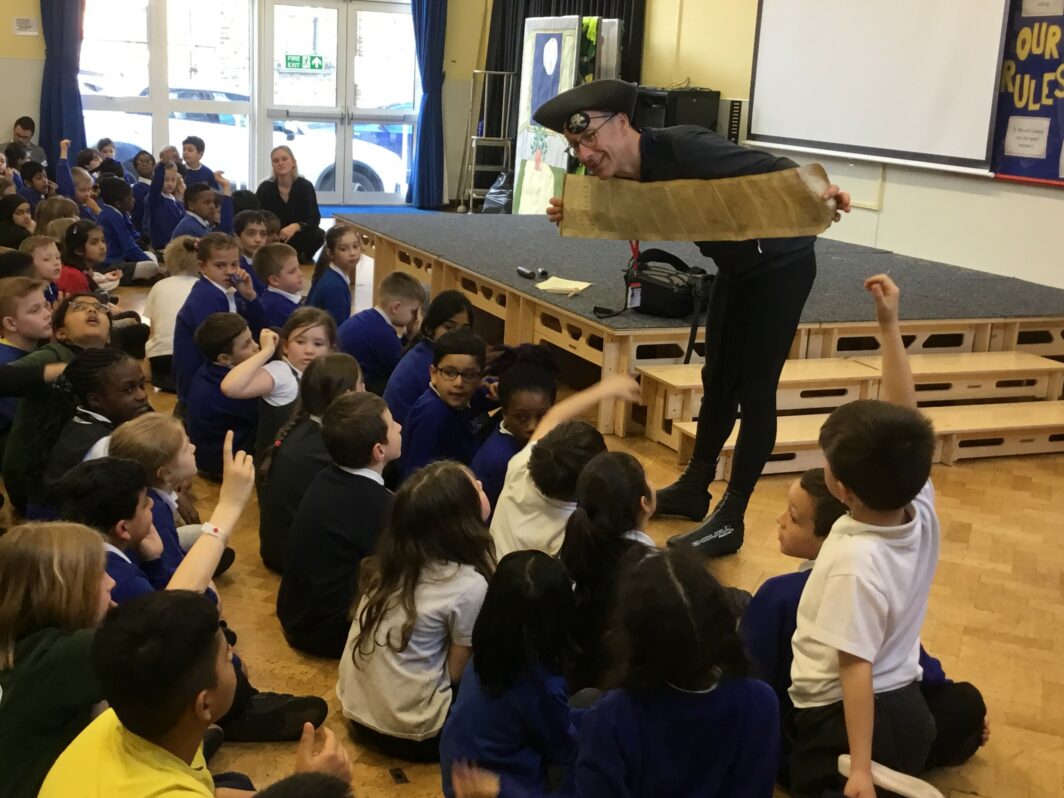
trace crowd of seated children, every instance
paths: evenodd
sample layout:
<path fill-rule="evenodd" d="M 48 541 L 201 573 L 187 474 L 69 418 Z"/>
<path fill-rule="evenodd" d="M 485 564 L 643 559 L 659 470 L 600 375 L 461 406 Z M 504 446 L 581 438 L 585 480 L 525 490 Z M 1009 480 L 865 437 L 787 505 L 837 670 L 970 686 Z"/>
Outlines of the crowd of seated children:
<path fill-rule="evenodd" d="M 253 266 L 254 257 L 263 246 L 268 243 L 268 234 L 266 216 L 257 207 L 257 199 L 253 193 L 245 191 L 234 192 L 233 198 L 234 202 L 234 233 L 238 240 L 241 254 L 241 265 L 251 278 L 257 292 L 261 294 L 265 291 L 266 285 L 259 277 Z M 237 196 L 245 197 L 249 195 L 256 207 L 237 210 Z"/>
<path fill-rule="evenodd" d="M 76 354 L 86 349 L 103 348 L 109 341 L 111 327 L 108 307 L 92 294 L 71 294 L 59 303 L 52 315 L 53 341 L 40 347 L 11 364 L 10 369 L 25 370 L 32 380 L 23 392 L 9 433 L 3 459 L 3 474 L 5 490 L 12 503 L 21 514 L 25 513 L 29 490 L 29 473 L 43 468 L 43 458 L 46 454 L 40 445 L 41 426 L 47 418 L 54 417 L 62 398 L 50 385 L 74 358 Z"/>
<path fill-rule="evenodd" d="M 182 236 L 174 239 L 165 247 L 164 260 L 168 276 L 156 282 L 149 291 L 143 309 L 143 315 L 150 323 L 150 336 L 146 345 L 146 353 L 150 365 L 153 385 L 156 389 L 174 394 L 176 388 L 173 372 L 173 355 L 176 318 L 198 279 L 197 239 L 190 236 Z"/>
<path fill-rule="evenodd" d="M 255 451 L 258 457 L 275 444 L 278 430 L 286 423 L 292 414 L 299 396 L 299 382 L 305 370 L 313 360 L 333 350 L 335 346 L 336 328 L 331 317 L 319 309 L 305 306 L 290 315 L 278 334 L 268 328 L 262 330 L 259 339 L 259 351 L 241 363 L 235 364 L 222 381 L 221 389 L 228 398 L 243 400 L 253 399 L 259 401 L 258 424 Z M 280 351 L 279 360 L 273 357 Z"/>
<path fill-rule="evenodd" d="M 0 366 L 15 362 L 29 354 L 40 344 L 49 340 L 52 334 L 52 313 L 39 281 L 28 277 L 11 277 L 0 280 Z M 7 438 L 17 411 L 18 398 L 14 396 L 5 396 L 0 399 L 0 463 L 6 446 Z"/>
<path fill-rule="evenodd" d="M 214 481 L 222 476 L 222 445 L 228 431 L 233 431 L 237 450 L 250 452 L 254 450 L 259 416 L 258 402 L 254 399 L 233 399 L 222 393 L 221 384 L 232 368 L 247 360 L 259 351 L 246 320 L 238 314 L 225 312 L 210 314 L 196 330 L 195 342 L 204 360 L 189 385 L 184 418 L 189 437 L 195 448 L 195 458 L 199 473 Z"/>
<path fill-rule="evenodd" d="M 109 611 L 96 631 L 89 648 L 91 669 L 108 707 L 80 733 L 50 768 L 40 793 L 43 798 L 61 798 L 75 794 L 91 798 L 119 795 L 178 794 L 213 798 L 225 784 L 208 772 L 201 743 L 205 731 L 240 701 L 241 684 L 234 677 L 233 654 L 220 626 L 218 609 L 200 594 L 179 590 L 146 595 Z M 317 734 L 310 723 L 298 729 L 297 771 L 315 771 L 350 782 L 350 761 L 336 737 L 327 729 L 321 730 L 322 749 L 315 753 Z M 233 785 L 254 791 L 254 785 L 243 776 Z"/>
<path fill-rule="evenodd" d="M 387 382 L 383 395 L 396 421 L 403 424 L 410 409 L 429 386 L 429 374 L 433 356 L 433 341 L 448 332 L 461 328 L 472 328 L 474 320 L 474 311 L 471 302 L 462 292 L 455 290 L 446 290 L 434 297 L 430 303 L 418 335 L 407 345 Z"/>
<path fill-rule="evenodd" d="M 367 390 L 382 396 L 389 377 L 400 359 L 404 345 L 415 337 L 420 329 L 421 315 L 426 298 L 424 286 L 414 277 L 404 272 L 395 271 L 383 278 L 378 285 L 377 300 L 374 307 L 358 312 L 343 322 L 338 329 L 339 346 L 342 350 L 356 358 L 362 367 Z"/>
<path fill-rule="evenodd" d="M 175 236 L 174 230 L 185 215 L 184 199 L 185 195 L 185 183 L 176 164 L 172 161 L 160 158 L 154 170 L 146 199 L 145 212 L 145 223 L 151 246 L 161 252 Z"/>
<path fill-rule="evenodd" d="M 655 545 L 644 529 L 654 510 L 655 495 L 638 460 L 630 454 L 622 452 L 604 452 L 594 457 L 581 472 L 575 489 L 576 508 L 567 521 L 564 538 L 558 556 L 572 581 L 575 604 L 572 630 L 575 652 L 566 674 L 570 688 L 575 691 L 587 687 L 603 688 L 606 684 L 614 665 L 606 636 L 621 578 L 622 564 L 630 553 L 654 549 Z"/>
<path fill-rule="evenodd" d="M 295 250 L 287 244 L 275 243 L 262 245 L 256 252 L 250 272 L 257 282 L 265 308 L 267 323 L 270 327 L 282 328 L 289 318 L 302 304 L 302 291 L 304 283 L 304 276 Z M 263 239 L 265 235 L 265 226 L 264 222 L 248 226 L 261 228 Z M 262 216 L 257 212 L 244 212 L 253 213 Z"/>
<path fill-rule="evenodd" d="M 526 445 L 545 414 L 556 401 L 557 389 L 554 377 L 555 367 L 546 350 L 539 346 L 524 344 L 505 351 L 495 359 L 489 369 L 498 376 L 497 389 L 500 406 L 489 432 L 477 450 L 470 465 L 482 485 L 494 508 L 501 493 L 509 461 Z"/>
<path fill-rule="evenodd" d="M 302 498 L 318 473 L 333 462 L 324 442 L 321 427 L 325 411 L 335 399 L 345 394 L 364 390 L 359 364 L 347 354 L 331 352 L 312 361 L 300 380 L 299 400 L 288 422 L 278 431 L 276 444 L 268 449 L 259 466 L 259 525 L 260 555 L 266 567 L 278 573 L 283 572 L 291 527 Z"/>
<path fill-rule="evenodd" d="M 401 431 L 380 396 L 364 392 L 346 394 L 332 401 L 321 420 L 321 435 L 332 462 L 312 480 L 293 519 L 276 606 L 277 615 L 289 645 L 312 655 L 339 659 L 344 651 L 350 625 L 349 612 L 357 594 L 360 564 L 376 550 L 378 538 L 392 502 L 392 494 L 384 485 L 383 468 L 400 455 L 402 447 Z"/>
<path fill-rule="evenodd" d="M 324 246 L 316 264 L 306 302 L 308 306 L 321 308 L 330 314 L 338 327 L 351 316 L 353 302 L 352 289 L 362 252 L 360 235 L 353 228 L 337 223 L 325 235 Z"/>
<path fill-rule="evenodd" d="M 185 302 L 177 314 L 174 333 L 173 367 L 178 399 L 181 407 L 187 404 L 189 386 L 204 361 L 194 341 L 195 331 L 211 313 L 228 312 L 238 313 L 245 318 L 255 338 L 265 325 L 264 308 L 247 275 L 240 266 L 239 247 L 234 237 L 221 233 L 213 233 L 200 238 L 195 248 L 201 277 L 193 286 Z"/>
<path fill-rule="evenodd" d="M 221 194 L 217 193 L 216 189 L 203 182 L 187 183 L 183 197 L 185 212 L 172 231 L 171 236 L 191 235 L 200 238 L 213 232 L 232 233 L 233 227 L 233 217 L 231 195 L 231 184 L 218 172 L 216 176 L 222 185 Z"/>
<path fill-rule="evenodd" d="M 486 347 L 482 339 L 465 328 L 443 334 L 433 345 L 433 361 L 430 367 L 430 385 L 408 413 L 404 425 L 407 432 L 400 472 L 402 480 L 426 464 L 439 460 L 453 460 L 468 466 L 477 450 L 477 417 L 470 405 L 473 395 L 480 388 L 486 356 Z"/>
<path fill-rule="evenodd" d="M 360 595 L 340 663 L 337 690 L 345 717 L 351 720 L 356 739 L 387 754 L 415 761 L 438 761 L 439 737 L 459 680 L 471 655 L 472 630 L 495 565 L 491 539 L 484 522 L 491 508 L 469 469 L 456 463 L 442 462 L 429 465 L 404 482 L 394 497 L 391 513 L 380 537 L 373 565 L 360 576 Z"/>
<path fill-rule="evenodd" d="M 471 762 L 499 774 L 506 795 L 547 791 L 546 770 L 567 766 L 575 747 L 574 711 L 570 706 L 569 688 L 564 675 L 569 658 L 574 601 L 573 592 L 565 567 L 556 559 L 538 551 L 520 551 L 503 556 L 492 575 L 472 632 L 472 658 L 462 674 L 461 685 L 439 739 L 443 795 L 454 798 L 451 773 L 456 762 Z"/>
<path fill-rule="evenodd" d="M 722 589 L 697 558 L 682 549 L 644 554 L 627 570 L 611 630 L 617 639 L 620 673 L 617 688 L 609 691 L 584 713 L 561 794 L 583 798 L 625 796 L 742 796 L 746 798 L 772 798 L 778 753 L 779 715 L 773 690 L 761 681 L 747 677 L 747 661 Z M 498 774 L 457 763 L 451 773 L 456 798 L 494 798 L 502 793 Z M 706 729 L 722 730 L 708 737 Z M 539 791 L 528 791 L 526 795 L 545 795 Z"/>
<path fill-rule="evenodd" d="M 33 234 L 35 228 L 35 224 L 29 202 L 19 194 L 3 196 L 0 200 L 0 247 L 17 249 L 23 239 Z"/>
<path fill-rule="evenodd" d="M 607 449 L 602 435 L 591 425 L 574 419 L 607 398 L 622 398 L 628 401 L 638 401 L 640 387 L 631 377 L 617 374 L 555 404 L 545 415 L 531 436 L 528 444 L 510 460 L 504 485 L 491 520 L 491 532 L 497 556 L 524 549 L 537 549 L 555 556 L 561 547 L 567 522 L 576 508 L 575 493 L 580 474 L 591 459 Z"/>

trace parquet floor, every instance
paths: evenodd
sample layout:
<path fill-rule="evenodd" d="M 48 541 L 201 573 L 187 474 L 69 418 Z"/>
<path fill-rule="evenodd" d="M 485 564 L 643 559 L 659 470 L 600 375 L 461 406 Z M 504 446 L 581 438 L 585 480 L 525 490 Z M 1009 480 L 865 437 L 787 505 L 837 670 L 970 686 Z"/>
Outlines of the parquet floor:
<path fill-rule="evenodd" d="M 967 766 L 935 772 L 929 779 L 949 798 L 1045 798 L 1064 795 L 1064 456 L 1040 456 L 967 462 L 955 467 L 936 466 L 934 472 L 942 530 L 942 549 L 923 638 L 927 649 L 942 660 L 948 676 L 976 684 L 987 699 L 993 737 Z M 332 711 L 326 724 L 347 741 L 354 767 L 355 794 L 361 798 L 433 798 L 440 795 L 438 767 L 392 761 L 360 749 L 350 739 L 335 695 L 336 663 L 300 655 L 286 646 L 273 610 L 279 578 L 264 569 L 257 555 L 258 508 L 252 500 L 232 541 L 239 555 L 233 568 L 218 581 L 226 618 L 239 635 L 238 647 L 258 688 L 319 695 L 328 700 Z M 769 576 L 790 570 L 797 564 L 779 553 L 774 519 L 784 507 L 789 477 L 762 478 L 748 511 L 748 540 L 739 554 L 710 565 L 720 580 L 754 591 Z M 289 773 L 294 763 L 295 744 L 225 744 L 212 762 L 212 770 L 242 770 L 261 787 Z M 678 474 L 672 451 L 639 437 L 608 440 L 610 448 L 627 450 L 641 459 L 653 484 L 665 485 Z M 653 521 L 648 532 L 660 544 L 689 525 L 680 521 Z M 205 482 L 196 486 L 199 506 L 206 519 L 213 506 L 218 490 Z M 370 276 L 360 276 L 355 304 L 366 307 Z M 158 410 L 169 411 L 173 398 L 159 393 L 153 401 Z M 127 292 L 126 305 L 135 307 L 142 302 L 142 291 Z M 394 768 L 409 782 L 396 783 Z"/>

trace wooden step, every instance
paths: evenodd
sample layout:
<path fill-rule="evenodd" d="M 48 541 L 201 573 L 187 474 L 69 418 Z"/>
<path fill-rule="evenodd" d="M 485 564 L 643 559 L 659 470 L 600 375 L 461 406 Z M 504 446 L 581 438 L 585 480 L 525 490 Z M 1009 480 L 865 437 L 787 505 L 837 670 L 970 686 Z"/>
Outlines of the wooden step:
<path fill-rule="evenodd" d="M 934 461 L 951 464 L 963 459 L 1032 454 L 1064 453 L 1064 400 L 926 408 L 922 411 L 934 424 L 937 443 Z M 823 457 L 818 444 L 819 432 L 827 413 L 779 417 L 776 445 L 763 473 L 791 473 L 823 465 Z M 678 422 L 673 425 L 680 437 L 679 458 L 681 464 L 691 458 L 697 422 Z M 738 424 L 725 444 L 717 476 L 728 479 L 739 429 Z"/>
<path fill-rule="evenodd" d="M 1064 388 L 1064 364 L 1030 353 L 1019 351 L 1004 351 L 979 353 L 930 355 L 910 355 L 909 362 L 913 373 L 920 404 L 947 401 L 971 401 L 981 399 L 1059 399 Z M 857 357 L 856 360 L 878 371 L 881 367 L 882 357 Z"/>

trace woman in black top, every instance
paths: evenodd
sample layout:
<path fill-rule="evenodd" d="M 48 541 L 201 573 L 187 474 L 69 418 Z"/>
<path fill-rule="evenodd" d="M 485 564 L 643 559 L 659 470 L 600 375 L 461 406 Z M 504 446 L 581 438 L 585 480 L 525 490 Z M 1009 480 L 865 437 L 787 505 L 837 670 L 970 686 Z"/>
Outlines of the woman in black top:
<path fill-rule="evenodd" d="M 262 210 L 269 211 L 277 215 L 281 221 L 280 240 L 292 246 L 297 252 L 301 263 L 313 263 L 315 254 L 324 243 L 324 233 L 320 226 L 321 217 L 313 184 L 298 174 L 297 165 L 291 150 L 287 145 L 274 147 L 271 153 L 273 177 L 262 182 L 256 191 Z"/>

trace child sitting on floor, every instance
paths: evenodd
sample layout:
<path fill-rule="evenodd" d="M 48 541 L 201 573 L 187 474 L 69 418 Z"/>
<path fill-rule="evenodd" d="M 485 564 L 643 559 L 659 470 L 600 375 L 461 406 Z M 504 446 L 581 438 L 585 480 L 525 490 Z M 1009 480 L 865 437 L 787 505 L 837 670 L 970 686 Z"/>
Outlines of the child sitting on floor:
<path fill-rule="evenodd" d="M 304 277 L 296 250 L 287 244 L 265 244 L 256 251 L 250 272 L 254 275 L 258 284 L 264 286 L 261 296 L 266 310 L 267 323 L 271 327 L 281 328 L 291 315 L 301 306 Z M 264 236 L 265 228 L 263 224 L 248 227 L 261 227 Z"/>
<path fill-rule="evenodd" d="M 321 308 L 332 316 L 336 325 L 340 325 L 350 317 L 352 309 L 352 289 L 358 264 L 361 258 L 361 239 L 355 229 L 337 223 L 326 233 L 325 243 L 315 268 L 306 302 L 308 306 Z"/>
<path fill-rule="evenodd" d="M 318 473 L 333 463 L 322 437 L 321 424 L 325 411 L 335 399 L 345 394 L 364 390 L 359 364 L 350 356 L 342 353 L 330 353 L 315 359 L 307 368 L 300 382 L 300 398 L 291 418 L 277 433 L 275 445 L 267 450 L 259 468 L 260 489 L 259 494 L 260 509 L 259 520 L 260 554 L 266 567 L 278 573 L 283 572 L 292 523 L 302 498 Z"/>
<path fill-rule="evenodd" d="M 384 485 L 383 468 L 401 454 L 401 428 L 395 423 L 382 399 L 373 393 L 349 393 L 334 400 L 322 418 L 322 438 L 334 464 L 319 472 L 305 493 L 292 524 L 285 565 L 276 604 L 277 615 L 289 645 L 311 655 L 340 659 L 350 626 L 349 613 L 357 593 L 360 563 L 376 551 L 378 538 L 394 496 Z"/>
<path fill-rule="evenodd" d="M 174 393 L 176 388 L 173 370 L 173 355 L 176 318 L 198 279 L 197 239 L 190 236 L 183 236 L 169 242 L 164 253 L 164 260 L 169 276 L 155 283 L 148 292 L 143 311 L 144 317 L 150 321 L 150 336 L 146 346 L 146 353 L 151 369 L 152 383 L 157 390 Z"/>
<path fill-rule="evenodd" d="M 401 356 L 404 342 L 413 339 L 420 327 L 420 316 L 425 299 L 425 289 L 416 278 L 404 272 L 396 271 L 385 277 L 378 285 L 378 298 L 375 306 L 351 316 L 337 329 L 340 348 L 357 359 L 363 369 L 367 390 L 381 395 L 390 376 Z"/>
<path fill-rule="evenodd" d="M 43 292 L 41 282 L 27 277 L 11 277 L 0 280 L 0 355 L 0 366 L 15 362 L 30 353 L 42 342 L 47 342 L 52 336 L 52 313 Z M 2 397 L 0 401 L 0 461 L 2 461 L 3 453 L 18 405 L 18 397 Z"/>
<path fill-rule="evenodd" d="M 337 689 L 345 717 L 351 720 L 357 737 L 393 757 L 415 761 L 439 761 L 439 736 L 453 699 L 454 689 L 471 657 L 472 631 L 495 564 L 491 540 L 484 523 L 491 508 L 469 469 L 453 462 L 433 463 L 410 477 L 396 494 L 388 523 L 382 531 L 372 566 L 360 580 L 360 594 L 340 665 Z"/>
<path fill-rule="evenodd" d="M 188 186 L 201 181 L 215 190 L 220 189 L 219 172 L 215 172 L 201 162 L 205 149 L 205 142 L 199 136 L 188 136 L 182 143 L 182 156 L 186 169 L 184 176 Z"/>
<path fill-rule="evenodd" d="M 257 292 L 261 294 L 266 290 L 267 286 L 265 282 L 259 278 L 253 266 L 254 257 L 267 242 L 267 231 L 266 218 L 259 209 L 239 211 L 234 217 L 233 226 L 235 235 L 239 242 L 241 254 L 241 266 L 249 275 Z M 254 192 L 242 192 L 250 195 L 257 202 Z"/>
<path fill-rule="evenodd" d="M 223 193 L 219 195 L 214 188 L 202 182 L 190 182 L 185 189 L 183 198 L 185 207 L 185 214 L 173 229 L 172 236 L 189 235 L 200 238 L 214 232 L 231 233 L 233 227 L 232 220 L 231 185 L 217 174 L 224 183 Z"/>
<path fill-rule="evenodd" d="M 486 353 L 484 341 L 468 330 L 457 330 L 445 334 L 434 342 L 433 363 L 430 369 L 430 386 L 410 410 L 405 426 L 405 444 L 401 465 L 401 474 L 404 479 L 423 465 L 439 460 L 453 460 L 468 465 L 476 451 L 476 420 L 470 407 L 470 400 L 480 386 Z"/>
<path fill-rule="evenodd" d="M 184 183 L 176 165 L 172 161 L 160 160 L 155 168 L 146 201 L 145 213 L 147 230 L 152 247 L 158 251 L 163 251 L 173 237 L 173 231 L 184 216 L 185 210 L 183 202 L 184 192 Z"/>
<path fill-rule="evenodd" d="M 222 474 L 222 444 L 229 430 L 234 434 L 234 444 L 238 451 L 254 452 L 258 419 L 258 402 L 253 399 L 233 399 L 222 393 L 221 384 L 232 368 L 242 363 L 259 351 L 245 319 L 236 313 L 217 313 L 209 315 L 196 331 L 195 340 L 204 360 L 191 382 L 185 413 L 185 422 L 189 437 L 195 448 L 195 458 L 199 472 L 216 481 Z"/>
<path fill-rule="evenodd" d="M 134 201 L 131 187 L 122 179 L 115 177 L 101 179 L 100 186 L 101 207 L 97 222 L 104 230 L 107 247 L 107 256 L 104 262 L 105 267 L 122 270 L 122 284 L 128 284 L 134 280 L 149 280 L 160 272 L 156 256 L 142 250 L 137 240 L 139 234 L 134 228 L 130 215 Z"/>
<path fill-rule="evenodd" d="M 641 392 L 637 382 L 627 375 L 614 375 L 554 405 L 545 415 L 531 436 L 529 444 L 510 460 L 503 489 L 491 521 L 491 532 L 498 556 L 524 549 L 538 549 L 554 556 L 561 548 L 566 525 L 576 507 L 575 494 L 578 478 L 589 461 L 607 449 L 602 435 L 591 425 L 573 419 L 607 399 L 619 398 L 637 402 Z"/>
<path fill-rule="evenodd" d="M 62 263 L 57 240 L 47 235 L 34 235 L 27 238 L 20 244 L 19 251 L 30 255 L 33 260 L 34 272 L 33 277 L 43 283 L 45 297 L 49 304 L 57 302 L 59 295 L 58 281 L 62 273 Z"/>
<path fill-rule="evenodd" d="M 69 227 L 63 240 L 62 257 L 63 266 L 60 277 L 57 283 L 58 289 L 68 295 L 99 290 L 105 292 L 113 291 L 120 283 L 122 276 L 121 269 L 108 269 L 105 265 L 107 257 L 107 244 L 103 229 L 96 223 L 84 220 L 80 220 Z"/>

